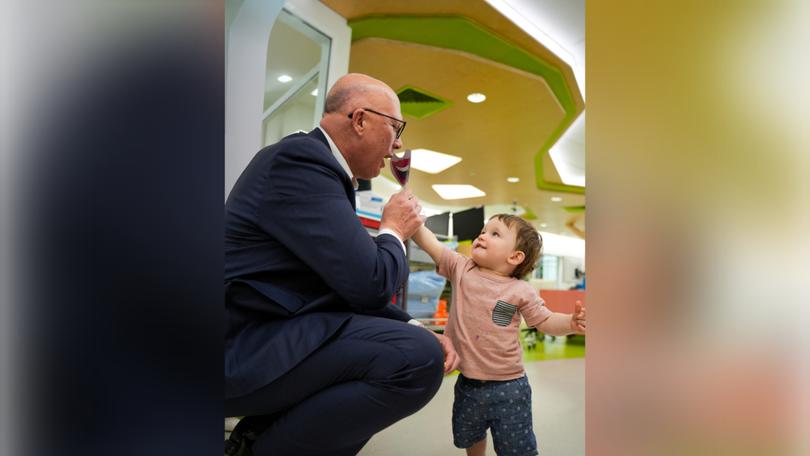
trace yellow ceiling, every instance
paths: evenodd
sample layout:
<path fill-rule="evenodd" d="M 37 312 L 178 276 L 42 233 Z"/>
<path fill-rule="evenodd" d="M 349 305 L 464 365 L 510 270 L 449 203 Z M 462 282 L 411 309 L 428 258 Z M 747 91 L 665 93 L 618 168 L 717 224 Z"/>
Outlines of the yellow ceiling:
<path fill-rule="evenodd" d="M 349 71 L 369 74 L 387 83 L 396 91 L 406 85 L 426 91 L 451 102 L 449 107 L 422 119 L 406 116 L 408 124 L 403 136 L 404 148 L 426 148 L 462 157 L 462 162 L 438 174 L 429 174 L 413 169 L 409 185 L 421 200 L 435 205 L 466 207 L 481 205 L 510 205 L 515 202 L 538 217 L 533 221 L 539 229 L 558 232 L 565 231 L 564 222 L 571 216 L 561 207 L 585 205 L 585 197 L 581 194 L 550 192 L 537 189 L 534 160 L 544 143 L 563 120 L 565 113 L 545 80 L 541 77 L 464 52 L 379 38 L 363 38 L 352 43 Z M 466 17 L 560 69 L 572 93 L 577 112 L 581 112 L 585 107 L 570 67 L 482 1 L 376 1 L 322 0 L 325 4 L 349 20 L 371 15 L 457 15 Z M 430 187 L 434 184 L 472 184 L 488 194 L 484 197 L 450 201 L 441 199 Z M 561 182 L 547 154 L 544 158 L 544 180 L 552 182 Z M 479 104 L 468 103 L 466 96 L 473 92 L 485 93 L 488 100 Z M 505 181 L 508 176 L 520 177 L 520 182 L 515 184 Z M 551 196 L 563 197 L 561 202 L 551 202 Z M 392 177 L 387 168 L 383 174 Z"/>
<path fill-rule="evenodd" d="M 324 4 L 348 20 L 375 15 L 411 15 L 460 16 L 465 17 L 483 26 L 522 48 L 528 52 L 537 56 L 561 69 L 570 87 L 578 87 L 573 72 L 567 64 L 525 32 L 499 13 L 483 0 L 324 0 L 320 0 Z M 577 93 L 576 102 L 579 110 L 584 109 L 584 102 Z"/>

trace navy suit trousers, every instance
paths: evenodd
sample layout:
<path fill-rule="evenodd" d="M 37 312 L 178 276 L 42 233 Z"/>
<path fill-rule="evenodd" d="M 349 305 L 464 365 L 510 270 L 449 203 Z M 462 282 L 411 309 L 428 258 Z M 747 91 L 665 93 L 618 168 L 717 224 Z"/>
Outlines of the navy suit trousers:
<path fill-rule="evenodd" d="M 276 455 L 355 455 L 374 434 L 423 407 L 436 393 L 441 383 L 443 372 L 443 352 L 436 338 L 425 329 L 394 320 L 355 314 L 335 336 L 305 360 L 283 376 L 256 391 L 244 396 L 225 400 L 226 416 L 276 415 L 272 424 L 256 441 L 253 448 L 255 456 Z"/>

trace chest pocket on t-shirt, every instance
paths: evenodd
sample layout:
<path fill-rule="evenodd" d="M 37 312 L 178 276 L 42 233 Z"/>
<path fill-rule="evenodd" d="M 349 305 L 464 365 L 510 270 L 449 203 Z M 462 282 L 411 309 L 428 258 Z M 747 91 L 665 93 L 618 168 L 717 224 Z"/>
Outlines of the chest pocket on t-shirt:
<path fill-rule="evenodd" d="M 513 305 L 501 300 L 498 300 L 492 312 L 492 318 L 493 322 L 500 326 L 507 326 L 510 324 L 517 309 L 517 306 Z"/>

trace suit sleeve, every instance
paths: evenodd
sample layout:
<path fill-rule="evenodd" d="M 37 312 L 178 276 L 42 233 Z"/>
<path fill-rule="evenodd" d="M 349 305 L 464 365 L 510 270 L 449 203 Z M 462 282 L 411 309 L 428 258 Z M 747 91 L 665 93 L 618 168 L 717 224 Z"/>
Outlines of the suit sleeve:
<path fill-rule="evenodd" d="M 404 252 L 396 238 L 385 234 L 373 239 L 360 223 L 348 197 L 341 170 L 327 149 L 311 141 L 295 141 L 277 152 L 277 156 L 272 160 L 257 212 L 258 225 L 291 251 L 306 264 L 355 311 L 365 313 L 376 311 L 387 313 L 386 307 L 394 293 L 407 277 L 408 267 Z"/>

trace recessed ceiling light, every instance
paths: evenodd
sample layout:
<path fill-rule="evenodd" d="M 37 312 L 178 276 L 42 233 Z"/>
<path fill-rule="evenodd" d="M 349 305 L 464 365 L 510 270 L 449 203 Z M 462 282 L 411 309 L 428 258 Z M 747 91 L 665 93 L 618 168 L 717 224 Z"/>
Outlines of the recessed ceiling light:
<path fill-rule="evenodd" d="M 507 182 L 512 183 L 516 183 L 520 181 L 521 180 L 517 177 L 507 177 Z"/>
<path fill-rule="evenodd" d="M 435 174 L 439 173 L 460 162 L 463 158 L 426 149 L 413 149 L 411 157 L 411 167 L 428 173 Z"/>
<path fill-rule="evenodd" d="M 547 223 L 542 223 L 539 225 L 543 228 L 547 227 Z"/>
<path fill-rule="evenodd" d="M 480 93 L 472 93 L 467 96 L 467 100 L 473 103 L 480 103 L 486 100 L 486 96 L 484 94 Z"/>
<path fill-rule="evenodd" d="M 288 75 L 284 74 L 282 74 L 276 79 L 280 82 L 285 83 L 289 82 L 293 80 L 293 78 Z"/>
<path fill-rule="evenodd" d="M 435 192 L 442 198 L 448 200 L 481 197 L 486 195 L 486 193 L 471 185 L 464 184 L 462 185 L 445 185 L 437 184 L 432 186 Z"/>
<path fill-rule="evenodd" d="M 555 197 L 551 197 L 551 201 L 554 202 L 561 202 L 562 200 L 562 198 L 557 196 L 553 196 Z"/>
<path fill-rule="evenodd" d="M 318 94 L 318 90 L 317 88 L 315 89 L 311 92 L 310 92 L 312 96 L 317 96 Z"/>

